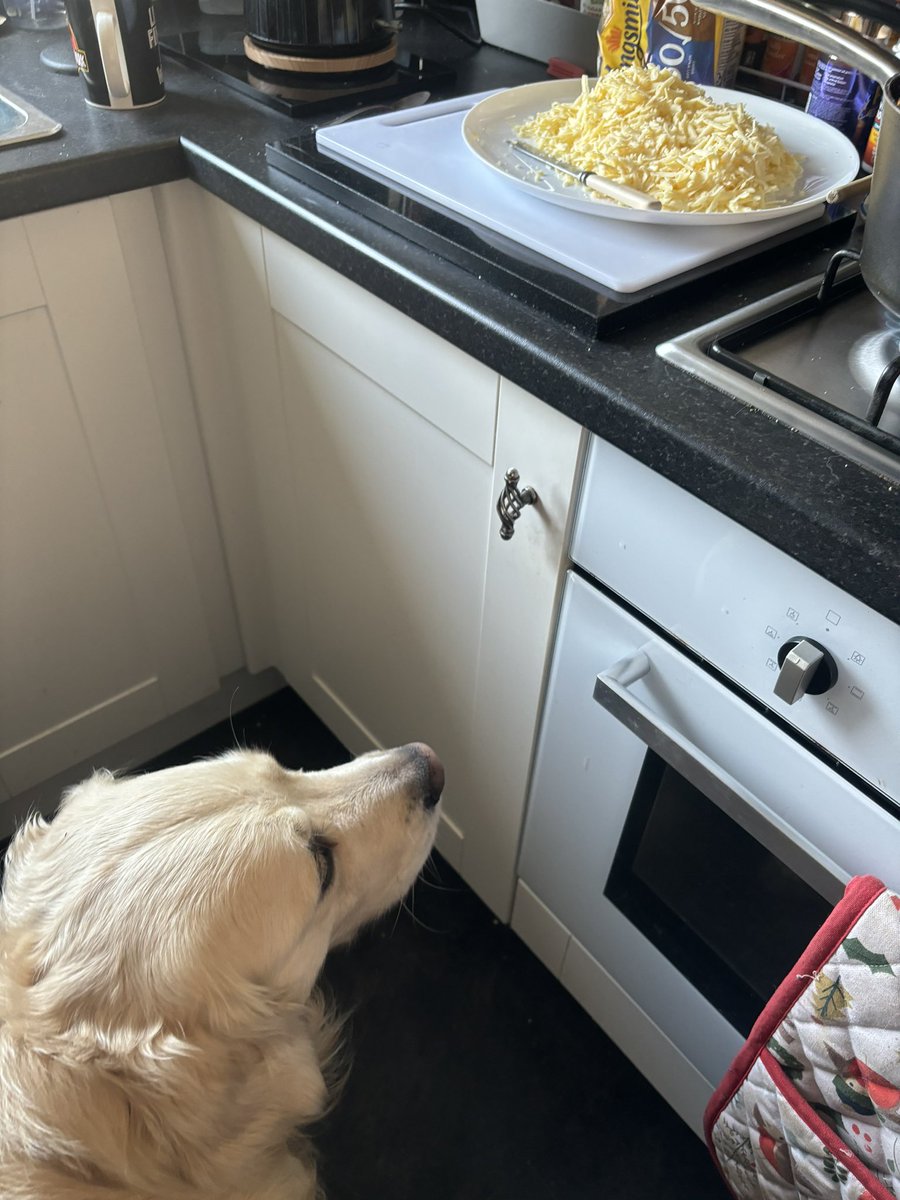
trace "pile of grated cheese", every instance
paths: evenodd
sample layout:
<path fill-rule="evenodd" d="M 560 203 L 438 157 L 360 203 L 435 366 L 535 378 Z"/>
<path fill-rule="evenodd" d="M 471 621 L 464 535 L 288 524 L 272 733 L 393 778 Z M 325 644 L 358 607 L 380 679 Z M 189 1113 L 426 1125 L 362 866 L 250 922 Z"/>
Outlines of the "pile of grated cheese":
<path fill-rule="evenodd" d="M 583 76 L 581 95 L 572 103 L 559 102 L 520 125 L 514 132 L 544 155 L 582 170 L 588 170 L 652 194 L 667 211 L 722 213 L 755 211 L 796 199 L 802 169 L 800 160 L 788 151 L 772 128 L 759 122 L 739 104 L 717 104 L 699 86 L 683 81 L 674 70 L 655 67 L 629 66 L 610 71 L 593 85 Z"/>

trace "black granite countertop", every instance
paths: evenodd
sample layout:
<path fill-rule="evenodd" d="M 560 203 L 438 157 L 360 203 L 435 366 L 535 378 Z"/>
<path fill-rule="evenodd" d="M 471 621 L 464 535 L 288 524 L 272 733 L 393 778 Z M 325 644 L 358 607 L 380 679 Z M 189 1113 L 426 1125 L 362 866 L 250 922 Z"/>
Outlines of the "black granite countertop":
<path fill-rule="evenodd" d="M 0 29 L 0 82 L 63 123 L 64 132 L 52 139 L 0 150 L 0 219 L 186 176 L 337 270 L 712 505 L 883 614 L 900 624 L 900 488 L 659 359 L 656 344 L 822 269 L 831 243 L 839 245 L 847 230 L 818 231 L 744 263 L 734 264 L 604 325 L 598 337 L 544 313 L 484 276 L 469 272 L 318 189 L 290 178 L 266 164 L 265 144 L 298 133 L 298 120 L 279 115 L 169 58 L 165 62 L 167 97 L 159 107 L 127 114 L 94 110 L 84 103 L 80 79 L 48 71 L 38 57 L 45 46 L 61 44 L 63 35 L 10 28 Z M 456 81 L 434 91 L 435 98 L 544 79 L 542 65 L 490 47 L 473 47 L 413 10 L 405 11 L 403 41 L 421 54 L 453 63 Z M 183 5 L 166 11 L 170 25 L 196 22 L 197 10 Z"/>

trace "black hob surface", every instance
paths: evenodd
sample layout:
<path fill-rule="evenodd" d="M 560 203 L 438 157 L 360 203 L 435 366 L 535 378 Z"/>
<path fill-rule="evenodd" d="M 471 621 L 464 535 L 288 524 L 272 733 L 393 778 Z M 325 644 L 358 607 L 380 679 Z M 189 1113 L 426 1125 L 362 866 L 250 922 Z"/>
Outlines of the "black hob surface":
<path fill-rule="evenodd" d="M 429 197 L 405 190 L 385 178 L 319 151 L 314 124 L 288 139 L 266 144 L 266 157 L 276 185 L 279 175 L 292 177 L 433 252 L 546 315 L 592 337 L 602 336 L 605 329 L 621 324 L 623 317 L 650 316 L 671 306 L 673 291 L 701 283 L 719 272 L 730 271 L 739 264 L 777 250 L 786 243 L 805 239 L 811 247 L 835 243 L 833 239 L 849 232 L 852 221 L 845 209 L 835 206 L 818 219 L 800 227 L 784 231 L 639 291 L 618 293 L 475 221 L 441 206 Z"/>
<path fill-rule="evenodd" d="M 392 62 L 370 69 L 345 73 L 310 73 L 267 69 L 248 59 L 243 51 L 244 30 L 239 26 L 229 23 L 224 26 L 213 26 L 197 31 L 169 34 L 160 41 L 163 52 L 253 100 L 294 118 L 314 117 L 319 113 L 346 103 L 373 103 L 386 102 L 419 90 L 427 90 L 453 81 L 454 73 L 452 68 L 400 49 Z"/>

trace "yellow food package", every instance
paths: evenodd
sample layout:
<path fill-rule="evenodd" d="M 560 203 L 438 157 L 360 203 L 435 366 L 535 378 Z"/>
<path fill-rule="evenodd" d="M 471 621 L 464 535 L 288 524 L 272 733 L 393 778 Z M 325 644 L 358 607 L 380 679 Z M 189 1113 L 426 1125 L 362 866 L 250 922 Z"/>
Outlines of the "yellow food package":
<path fill-rule="evenodd" d="M 689 0 L 605 0 L 598 31 L 598 76 L 620 66 L 651 64 L 674 69 L 683 79 L 702 85 L 731 86 L 735 80 L 746 28 L 743 24 L 703 10 Z"/>

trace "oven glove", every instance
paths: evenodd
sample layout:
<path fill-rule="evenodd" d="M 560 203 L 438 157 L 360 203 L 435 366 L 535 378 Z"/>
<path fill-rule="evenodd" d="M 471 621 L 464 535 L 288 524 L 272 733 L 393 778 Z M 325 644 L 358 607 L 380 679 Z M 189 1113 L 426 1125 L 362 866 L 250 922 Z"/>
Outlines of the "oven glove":
<path fill-rule="evenodd" d="M 900 1195 L 900 898 L 871 875 L 852 878 L 842 898 L 762 1013 L 706 1109 L 704 1124 L 708 1148 L 733 1196 L 741 1200 L 893 1200 Z"/>

